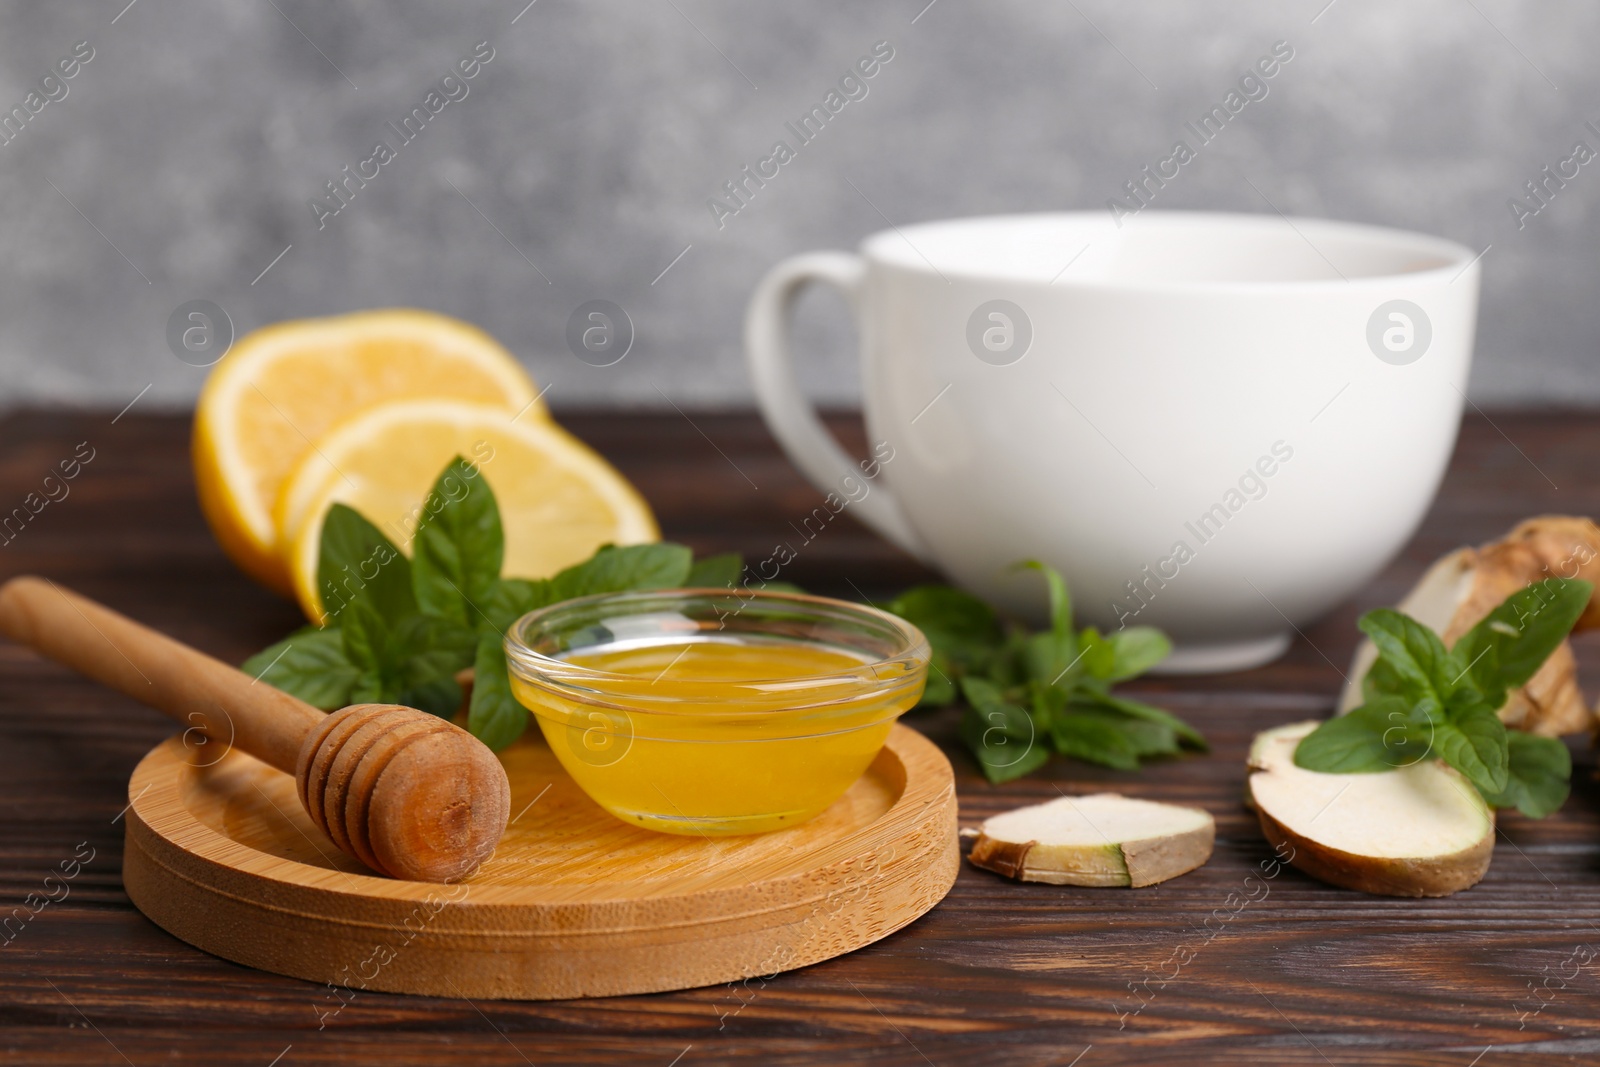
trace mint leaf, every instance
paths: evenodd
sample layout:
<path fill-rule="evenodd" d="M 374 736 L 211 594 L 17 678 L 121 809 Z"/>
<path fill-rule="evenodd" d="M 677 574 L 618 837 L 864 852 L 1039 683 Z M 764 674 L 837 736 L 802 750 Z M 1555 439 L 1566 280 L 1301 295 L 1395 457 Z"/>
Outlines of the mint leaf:
<path fill-rule="evenodd" d="M 417 605 L 412 589 L 410 562 L 384 534 L 357 512 L 343 504 L 333 504 L 325 518 L 320 537 L 317 586 L 329 626 L 341 619 L 350 603 L 366 603 L 384 617 L 397 618 L 417 611 Z"/>
<path fill-rule="evenodd" d="M 553 596 L 550 581 L 511 578 L 498 581 L 483 602 L 484 613 L 477 619 L 477 629 L 480 636 L 494 636 L 501 639 L 512 624 L 523 615 L 551 604 Z"/>
<path fill-rule="evenodd" d="M 390 665 L 388 653 L 389 629 L 384 617 L 372 606 L 364 600 L 353 600 L 341 614 L 341 629 L 343 650 L 348 660 L 363 672 L 376 678 L 381 691 L 382 679 Z"/>
<path fill-rule="evenodd" d="M 969 676 L 962 679 L 960 684 L 963 695 L 971 707 L 988 717 L 989 726 L 1003 732 L 1006 736 L 1016 740 L 1027 741 L 1032 739 L 1035 733 L 1031 718 L 1022 707 L 1006 699 L 1000 687 L 983 679 Z"/>
<path fill-rule="evenodd" d="M 1002 687 L 1014 687 L 1025 683 L 1029 678 L 1024 661 L 1024 650 L 1030 635 L 1020 627 L 1013 627 L 1005 635 L 1001 644 L 991 656 L 979 663 L 970 665 L 970 669 Z"/>
<path fill-rule="evenodd" d="M 1322 723 L 1299 742 L 1293 757 L 1295 765 L 1307 770 L 1324 773 L 1369 773 L 1393 769 L 1388 749 L 1383 745 L 1381 728 L 1376 730 L 1357 713 L 1355 709 L 1347 714 L 1334 717 Z"/>
<path fill-rule="evenodd" d="M 363 670 L 352 688 L 349 699 L 351 704 L 388 703 L 392 702 L 387 695 L 388 688 L 384 680 L 376 670 Z"/>
<path fill-rule="evenodd" d="M 605 545 L 588 561 L 568 568 L 549 580 L 503 579 L 494 582 L 480 603 L 481 613 L 477 620 L 478 641 L 474 656 L 474 684 L 469 707 L 468 730 L 496 752 L 514 742 L 526 729 L 530 715 L 512 696 L 502 642 L 505 630 L 523 614 L 572 597 L 636 589 L 669 588 L 685 585 L 690 572 L 691 554 L 684 545 L 652 544 L 620 548 Z"/>
<path fill-rule="evenodd" d="M 1077 675 L 1083 673 L 1082 658 L 1079 653 L 1077 637 L 1069 631 L 1065 633 L 1052 630 L 1029 635 L 1022 647 L 1022 657 L 1028 679 L 1043 685 L 1071 688 Z"/>
<path fill-rule="evenodd" d="M 1111 633 L 1104 639 L 1112 648 L 1113 660 L 1110 672 L 1099 676 L 1113 682 L 1130 679 L 1143 673 L 1166 658 L 1172 647 L 1170 640 L 1159 630 L 1151 627 L 1135 626 Z"/>
<path fill-rule="evenodd" d="M 468 715 L 468 731 L 494 751 L 501 751 L 524 734 L 530 719 L 529 712 L 518 703 L 512 694 L 503 647 L 498 635 L 484 634 L 479 639 L 475 655 L 474 680 Z"/>
<path fill-rule="evenodd" d="M 1146 703 L 1106 693 L 1087 694 L 1081 691 L 1073 696 L 1076 701 L 1086 699 L 1093 704 L 1129 717 L 1161 725 L 1171 730 L 1182 744 L 1202 752 L 1209 750 L 1206 740 L 1200 733 L 1187 723 L 1163 709 Z"/>
<path fill-rule="evenodd" d="M 888 606 L 889 611 L 921 629 L 936 652 L 962 667 L 977 663 L 992 655 L 1003 639 L 1003 633 L 993 610 L 981 600 L 967 593 L 944 585 L 928 584 L 914 587 L 896 597 Z"/>
<path fill-rule="evenodd" d="M 1428 700 L 1412 705 L 1403 698 L 1388 697 L 1369 702 L 1365 712 L 1388 754 L 1390 767 L 1404 767 L 1438 755 L 1434 748 L 1438 725 L 1445 720 Z M 1470 688 L 1459 691 L 1475 699 Z"/>
<path fill-rule="evenodd" d="M 394 703 L 401 688 L 394 647 L 391 642 L 392 632 L 386 619 L 364 600 L 356 600 L 347 605 L 341 614 L 342 624 L 340 630 L 345 657 L 361 672 L 350 692 L 351 703 Z"/>
<path fill-rule="evenodd" d="M 499 579 L 484 600 L 485 613 L 478 621 L 478 640 L 474 655 L 474 681 L 468 716 L 468 730 L 496 752 L 504 748 L 525 733 L 530 715 L 512 696 L 503 642 L 506 630 L 523 615 L 554 603 L 555 596 L 551 580 Z"/>
<path fill-rule="evenodd" d="M 474 632 L 455 620 L 435 615 L 414 614 L 401 620 L 390 629 L 384 663 L 389 666 L 398 685 L 406 689 L 432 683 L 441 677 L 451 678 L 462 669 L 473 666 L 476 644 Z"/>
<path fill-rule="evenodd" d="M 1133 770 L 1139 767 L 1137 747 L 1128 735 L 1101 716 L 1073 714 L 1069 706 L 1067 712 L 1055 717 L 1051 733 L 1057 752 L 1086 761 L 1120 770 Z"/>
<path fill-rule="evenodd" d="M 563 570 L 550 580 L 552 603 L 577 597 L 612 592 L 652 590 L 682 587 L 687 579 L 692 566 L 692 552 L 685 546 L 667 542 L 621 547 L 606 544 L 589 560 Z"/>
<path fill-rule="evenodd" d="M 953 674 L 954 669 L 946 658 L 939 651 L 935 650 L 931 653 L 927 678 L 923 693 L 918 703 L 917 707 L 944 707 L 954 702 L 957 697 L 957 690 Z"/>
<path fill-rule="evenodd" d="M 1403 697 L 1382 697 L 1322 723 L 1299 742 L 1294 755 L 1295 764 L 1304 769 L 1325 773 L 1370 773 L 1398 768 L 1426 757 L 1431 732 L 1418 733 L 1418 727 L 1412 717 L 1412 708 Z"/>
<path fill-rule="evenodd" d="M 1070 636 L 1072 632 L 1072 608 L 1070 595 L 1064 579 L 1057 571 L 1042 562 L 1032 560 L 1019 563 L 1019 567 L 1036 571 L 1043 575 L 1047 586 L 1052 631 L 1058 635 Z"/>
<path fill-rule="evenodd" d="M 1033 739 L 1021 740 L 1011 736 L 988 716 L 969 705 L 964 714 L 957 732 L 978 763 L 985 776 L 991 783 L 998 784 L 1025 776 L 1047 763 L 1050 757 L 1049 747 Z M 1026 713 L 1015 707 L 1014 711 L 1026 719 Z"/>
<path fill-rule="evenodd" d="M 1440 705 L 1460 682 L 1464 665 L 1453 658 L 1439 637 L 1432 629 L 1401 613 L 1386 607 L 1367 612 L 1358 622 L 1358 627 L 1372 639 L 1387 667 L 1384 677 L 1402 690 L 1396 694 L 1414 698 L 1433 696 Z"/>
<path fill-rule="evenodd" d="M 1553 577 L 1528 586 L 1512 594 L 1457 641 L 1454 650 L 1488 703 L 1496 707 L 1504 703 L 1506 690 L 1524 685 L 1564 640 L 1589 602 L 1593 586 L 1585 581 Z"/>
<path fill-rule="evenodd" d="M 393 702 L 418 709 L 448 720 L 453 719 L 460 709 L 463 693 L 461 686 L 451 676 L 443 676 L 400 690 Z"/>
<path fill-rule="evenodd" d="M 1176 731 L 1164 723 L 1132 718 L 1094 704 L 1071 704 L 1069 713 L 1076 718 L 1089 718 L 1103 723 L 1122 734 L 1131 744 L 1137 757 L 1178 755 L 1181 751 Z"/>
<path fill-rule="evenodd" d="M 1543 818 L 1560 809 L 1570 793 L 1571 757 L 1566 745 L 1560 739 L 1537 736 L 1520 731 L 1508 731 L 1508 775 L 1505 790 L 1485 794 L 1485 800 L 1494 807 L 1514 807 L 1531 818 Z"/>
<path fill-rule="evenodd" d="M 1395 611 L 1384 609 L 1363 615 L 1360 628 L 1372 638 L 1380 654 L 1361 685 L 1368 702 L 1347 715 L 1324 723 L 1298 745 L 1294 762 L 1307 769 L 1332 773 L 1381 770 L 1436 756 L 1461 773 L 1496 807 L 1515 807 L 1536 818 L 1558 810 L 1570 790 L 1570 756 L 1562 742 L 1506 730 L 1495 712 L 1510 688 L 1526 683 L 1567 635 L 1587 605 L 1592 588 L 1588 582 L 1549 578 L 1513 593 L 1447 651 L 1432 630 Z"/>
<path fill-rule="evenodd" d="M 1390 663 L 1380 655 L 1372 664 L 1362 682 L 1362 690 L 1364 701 L 1371 702 L 1384 696 L 1402 696 L 1409 692 L 1407 683 Z"/>
<path fill-rule="evenodd" d="M 1112 642 L 1103 637 L 1096 628 L 1091 626 L 1080 631 L 1078 635 L 1078 644 L 1081 652 L 1083 668 L 1091 677 L 1103 681 L 1109 681 L 1117 672 L 1117 652 Z"/>
<path fill-rule="evenodd" d="M 1491 707 L 1481 702 L 1460 709 L 1447 720 L 1434 727 L 1433 752 L 1469 779 L 1485 794 L 1498 793 L 1506 788 L 1508 771 L 1507 731 Z"/>
<path fill-rule="evenodd" d="M 323 710 L 336 710 L 351 702 L 349 696 L 361 672 L 345 654 L 340 630 L 307 627 L 268 647 L 245 661 L 240 670 L 260 681 L 271 685 Z"/>
<path fill-rule="evenodd" d="M 1435 736 L 1423 726 L 1434 726 L 1446 720 L 1448 705 L 1472 704 L 1482 699 L 1475 686 L 1464 680 L 1442 703 L 1434 686 L 1424 689 L 1414 688 L 1380 655 L 1362 681 L 1362 692 L 1367 704 L 1384 704 L 1389 722 L 1383 729 L 1388 733 L 1400 719 L 1410 723 L 1429 737 Z M 1394 734 L 1390 734 L 1390 748 L 1397 744 Z M 1417 744 L 1414 738 L 1405 744 Z M 1410 756 L 1401 761 L 1408 764 Z M 1399 704 L 1385 704 L 1396 700 Z"/>
<path fill-rule="evenodd" d="M 340 634 L 344 656 L 353 669 L 359 672 L 348 697 L 352 703 L 405 703 L 436 712 L 447 699 L 448 688 L 441 680 L 453 682 L 454 674 L 473 663 L 475 640 L 472 632 L 453 620 L 414 612 L 391 623 L 365 602 L 354 602 L 345 610 Z M 426 707 L 403 698 L 409 693 L 429 702 Z M 457 688 L 450 715 L 461 699 Z"/>
<path fill-rule="evenodd" d="M 499 578 L 505 548 L 497 499 L 479 469 L 458 455 L 443 469 L 424 501 L 413 542 L 412 581 L 416 602 L 426 613 L 442 616 L 468 627 L 476 627 L 483 601 Z"/>
<path fill-rule="evenodd" d="M 1049 750 L 1037 736 L 1033 720 L 1023 708 L 1005 699 L 999 687 L 982 679 L 967 677 L 961 680 L 962 692 L 970 704 L 957 731 L 990 781 L 996 783 L 1008 781 L 1031 772 L 1049 760 Z"/>
<path fill-rule="evenodd" d="M 1003 631 L 992 609 L 970 595 L 946 586 L 919 586 L 893 601 L 890 609 L 923 628 L 934 648 L 933 666 L 952 669 L 969 706 L 959 731 L 992 782 L 1011 779 L 1046 763 L 1048 746 L 1066 755 L 1120 769 L 1136 769 L 1142 756 L 1173 755 L 1186 746 L 1203 749 L 1206 743 L 1198 732 L 1165 710 L 1109 694 L 1110 685 L 1145 671 L 1170 653 L 1170 642 L 1156 630 L 1142 626 L 1104 637 L 1093 627 L 1073 630 L 1070 594 L 1060 574 L 1038 561 L 1017 565 L 1041 572 L 1048 590 L 1051 628 L 1033 634 L 1018 626 Z M 953 695 L 954 687 L 929 681 L 923 704 L 935 704 Z M 1016 701 L 1026 696 L 1031 713 Z"/>
<path fill-rule="evenodd" d="M 738 553 L 726 553 L 700 559 L 694 562 L 685 580 L 685 586 L 691 588 L 733 588 L 737 586 L 744 570 L 743 557 Z"/>
<path fill-rule="evenodd" d="M 1068 704 L 1071 694 L 1067 689 L 1030 681 L 1024 688 L 1035 724 L 1041 731 L 1047 733 L 1056 714 L 1062 712 Z"/>

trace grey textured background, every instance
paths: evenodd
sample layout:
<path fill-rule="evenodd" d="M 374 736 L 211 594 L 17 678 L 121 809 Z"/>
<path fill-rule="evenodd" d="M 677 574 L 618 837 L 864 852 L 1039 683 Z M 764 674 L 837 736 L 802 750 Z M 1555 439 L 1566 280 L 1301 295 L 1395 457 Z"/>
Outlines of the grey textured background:
<path fill-rule="evenodd" d="M 971 0 L 759 3 L 730 0 L 563 0 L 407 3 L 238 0 L 59 3 L 0 0 L 0 107 L 9 108 L 82 39 L 97 55 L 0 155 L 0 401 L 122 405 L 150 384 L 144 407 L 186 407 L 204 375 L 168 353 L 164 323 L 175 306 L 198 297 L 221 303 L 241 331 L 279 319 L 386 305 L 424 305 L 476 321 L 504 340 L 550 389 L 553 405 L 731 405 L 749 402 L 738 335 L 743 302 L 758 273 L 783 256 L 815 247 L 848 247 L 886 223 L 1000 211 L 1100 207 L 1142 164 L 1151 163 L 1277 39 L 1297 54 L 1254 102 L 1161 193 L 1155 206 L 1294 213 L 1396 225 L 1445 235 L 1487 252 L 1474 398 L 1493 403 L 1600 403 L 1600 260 L 1593 204 L 1600 203 L 1600 161 L 1589 165 L 1520 231 L 1506 201 L 1581 138 L 1600 151 L 1600 66 L 1594 62 L 1600 7 L 1586 0 L 1308 0 L 1304 2 Z M 897 54 L 814 143 L 719 231 L 705 202 L 742 164 L 753 163 L 876 41 L 887 39 Z M 496 52 L 463 101 L 451 104 L 320 232 L 307 203 L 484 38 Z M 831 402 L 855 397 L 856 367 L 837 303 L 818 295 L 802 309 L 810 388 Z M 627 359 L 603 370 L 578 362 L 562 341 L 569 312 L 600 297 L 623 305 L 639 336 Z"/>

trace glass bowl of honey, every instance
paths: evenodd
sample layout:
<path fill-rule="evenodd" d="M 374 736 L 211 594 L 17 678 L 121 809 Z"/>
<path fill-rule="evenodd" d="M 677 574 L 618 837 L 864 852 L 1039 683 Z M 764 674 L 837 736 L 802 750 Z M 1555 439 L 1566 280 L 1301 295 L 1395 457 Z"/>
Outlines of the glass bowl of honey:
<path fill-rule="evenodd" d="M 898 717 L 920 700 L 931 650 L 918 628 L 884 611 L 848 602 L 800 594 L 728 589 L 694 589 L 603 594 L 570 600 L 525 615 L 509 628 L 505 641 L 510 684 L 516 699 L 531 712 L 559 761 L 586 794 L 619 819 L 657 831 L 708 836 L 761 833 L 800 824 L 829 807 L 868 769 Z"/>

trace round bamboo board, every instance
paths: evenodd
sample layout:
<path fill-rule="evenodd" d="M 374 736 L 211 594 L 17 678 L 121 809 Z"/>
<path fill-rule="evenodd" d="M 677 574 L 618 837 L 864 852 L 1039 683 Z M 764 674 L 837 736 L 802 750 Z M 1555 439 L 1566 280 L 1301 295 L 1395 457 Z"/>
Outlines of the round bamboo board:
<path fill-rule="evenodd" d="M 774 974 L 828 959 L 871 943 L 915 920 L 945 896 L 958 872 L 956 802 L 950 765 L 934 744 L 898 724 L 870 770 L 832 807 L 806 824 L 764 835 L 716 839 L 659 834 L 615 820 L 582 794 L 542 743 L 526 739 L 501 754 L 512 785 L 512 822 L 493 858 L 465 883 L 441 886 L 380 878 L 339 852 L 314 826 L 298 803 L 293 778 L 237 751 L 203 767 L 176 736 L 151 750 L 131 776 L 123 882 L 132 901 L 157 925 L 205 951 L 256 968 L 328 984 L 327 1011 L 336 1012 L 356 989 L 476 998 L 549 999 L 675 990 Z"/>

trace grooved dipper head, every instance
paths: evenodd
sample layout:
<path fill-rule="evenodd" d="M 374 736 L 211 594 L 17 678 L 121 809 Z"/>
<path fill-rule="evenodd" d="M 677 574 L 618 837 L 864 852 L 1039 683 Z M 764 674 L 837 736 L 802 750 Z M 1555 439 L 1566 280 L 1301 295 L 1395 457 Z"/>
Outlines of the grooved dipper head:
<path fill-rule="evenodd" d="M 405 706 L 362 704 L 335 711 L 305 739 L 298 756 L 296 777 L 300 800 L 311 818 L 340 848 L 374 869 L 398 879 L 448 883 L 469 875 L 491 855 L 506 827 L 511 797 L 505 771 L 489 749 L 465 731 L 438 717 Z"/>

